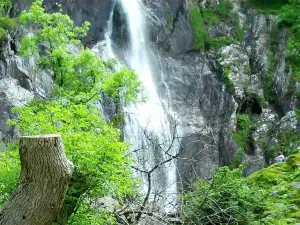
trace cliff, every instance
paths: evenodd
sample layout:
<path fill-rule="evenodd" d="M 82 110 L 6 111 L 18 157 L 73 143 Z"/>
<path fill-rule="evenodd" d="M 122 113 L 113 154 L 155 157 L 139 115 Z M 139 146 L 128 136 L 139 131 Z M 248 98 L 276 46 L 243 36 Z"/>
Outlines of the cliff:
<path fill-rule="evenodd" d="M 286 59 L 289 34 L 286 27 L 279 25 L 277 16 L 261 13 L 244 5 L 244 1 L 237 0 L 225 1 L 205 1 L 163 0 L 155 1 L 145 0 L 143 10 L 147 17 L 148 33 L 151 45 L 151 57 L 159 62 L 154 67 L 156 72 L 153 80 L 166 111 L 170 110 L 179 124 L 178 128 L 182 137 L 180 141 L 180 156 L 177 162 L 178 176 L 185 187 L 192 180 L 200 177 L 209 178 L 210 170 L 217 166 L 229 165 L 234 166 L 247 159 L 248 163 L 244 172 L 246 176 L 269 164 L 275 152 L 282 149 L 285 143 L 290 149 L 290 139 L 299 133 L 299 121 L 296 117 L 296 94 L 299 89 L 299 84 L 291 79 L 292 71 Z M 52 72 L 46 70 L 36 73 L 34 59 L 23 59 L 18 54 L 19 38 L 29 31 L 23 28 L 22 31 L 12 32 L 7 39 L 1 41 L 0 103 L 0 139 L 4 142 L 17 138 L 19 132 L 4 124 L 11 116 L 10 110 L 13 106 L 25 104 L 35 97 L 46 97 L 50 92 Z M 85 40 L 85 44 L 91 47 L 104 40 L 107 24 L 113 10 L 113 29 L 111 37 L 114 44 L 114 50 L 120 61 L 126 62 L 125 53 L 128 43 L 128 29 L 123 11 L 118 2 L 105 0 L 94 0 L 84 1 L 75 0 L 71 1 L 59 1 L 64 11 L 70 15 L 77 25 L 86 20 L 90 21 L 92 25 L 88 36 Z M 18 15 L 21 10 L 29 7 L 30 2 L 15 0 L 11 15 Z M 46 11 L 57 11 L 57 1 L 44 0 Z M 110 106 L 107 111 L 114 111 L 114 107 Z M 242 125 L 246 120 L 247 128 Z"/>

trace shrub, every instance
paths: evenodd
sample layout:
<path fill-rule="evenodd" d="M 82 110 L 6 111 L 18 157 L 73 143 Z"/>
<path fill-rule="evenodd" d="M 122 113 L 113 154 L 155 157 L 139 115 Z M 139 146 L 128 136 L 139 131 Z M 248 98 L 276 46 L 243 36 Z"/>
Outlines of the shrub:
<path fill-rule="evenodd" d="M 235 43 L 235 42 L 232 38 L 228 37 L 221 37 L 217 38 L 211 38 L 208 40 L 208 44 L 210 48 L 210 49 L 215 50 L 217 50 L 224 46 L 225 46 Z"/>
<path fill-rule="evenodd" d="M 261 191 L 255 188 L 250 188 L 242 177 L 242 168 L 231 170 L 226 167 L 221 167 L 212 172 L 212 178 L 211 182 L 201 180 L 195 183 L 193 187 L 193 191 L 184 195 L 183 211 L 182 216 L 183 223 L 188 225 L 223 224 L 251 224 L 258 213 L 262 212 L 262 203 L 263 195 Z"/>
<path fill-rule="evenodd" d="M 235 89 L 233 84 L 229 77 L 229 76 L 231 72 L 232 71 L 228 68 L 226 68 L 223 73 L 223 81 L 226 87 L 226 89 L 228 93 L 233 94 L 235 93 Z"/>
<path fill-rule="evenodd" d="M 239 149 L 234 156 L 229 166 L 231 168 L 229 169 L 234 169 L 239 167 L 240 166 L 244 151 L 243 153 L 243 149 Z"/>
<path fill-rule="evenodd" d="M 0 0 L 0 39 L 5 38 L 9 29 L 14 28 L 17 26 L 17 19 L 15 18 L 9 18 L 6 14 L 6 10 L 7 12 L 8 8 L 12 6 L 11 1 L 9 0 Z"/>
<path fill-rule="evenodd" d="M 251 126 L 252 121 L 250 116 L 246 114 L 238 114 L 237 117 L 237 131 L 233 133 L 233 136 L 236 143 L 244 152 L 249 153 L 250 153 L 250 151 L 249 147 L 251 143 L 251 140 L 249 136 L 250 136 Z"/>
<path fill-rule="evenodd" d="M 223 37 L 220 38 L 208 39 L 208 31 L 210 27 L 220 22 L 230 22 L 231 18 L 230 13 L 232 11 L 233 7 L 232 3 L 226 0 L 222 0 L 217 4 L 208 4 L 205 8 L 194 6 L 190 8 L 190 18 L 193 30 L 194 46 L 197 50 L 202 50 L 205 48 L 209 49 L 216 50 L 223 46 L 229 45 L 229 44 L 233 43 L 232 39 Z M 194 1 L 194 5 L 196 5 L 199 1 Z"/>
<path fill-rule="evenodd" d="M 205 49 L 204 48 L 204 46 L 208 36 L 206 28 L 205 28 L 203 19 L 200 11 L 199 8 L 195 7 L 194 7 L 190 9 L 190 18 L 192 26 L 193 32 L 194 43 L 194 47 L 199 50 Z"/>
<path fill-rule="evenodd" d="M 263 13 L 271 13 L 275 14 L 279 13 L 283 5 L 287 4 L 288 2 L 288 0 L 247 0 L 245 3 L 245 7 L 250 8 L 254 8 Z"/>
<path fill-rule="evenodd" d="M 5 151 L 4 149 L 0 149 L 0 206 L 4 204 L 8 199 L 16 186 L 19 174 L 20 168 L 19 154 L 17 150 L 17 144 L 15 143 L 11 143 L 6 147 Z"/>

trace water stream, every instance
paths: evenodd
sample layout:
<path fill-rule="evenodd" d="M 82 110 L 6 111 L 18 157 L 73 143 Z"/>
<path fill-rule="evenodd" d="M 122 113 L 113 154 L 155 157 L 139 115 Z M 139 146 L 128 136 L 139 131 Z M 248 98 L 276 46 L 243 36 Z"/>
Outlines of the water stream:
<path fill-rule="evenodd" d="M 165 211 L 172 211 L 176 202 L 176 195 L 177 191 L 176 180 L 176 168 L 174 160 L 167 160 L 178 151 L 178 141 L 175 137 L 174 127 L 174 121 L 169 110 L 167 112 L 163 106 L 160 98 L 158 94 L 154 80 L 154 74 L 160 66 L 159 57 L 156 61 L 150 58 L 152 52 L 147 35 L 147 27 L 145 21 L 146 18 L 144 14 L 142 4 L 140 0 L 119 0 L 121 7 L 125 14 L 128 26 L 127 28 L 129 35 L 129 43 L 125 53 L 127 66 L 135 71 L 143 85 L 143 94 L 146 98 L 145 101 L 130 105 L 125 107 L 125 120 L 124 139 L 132 144 L 131 149 L 134 153 L 136 160 L 136 167 L 141 172 L 137 172 L 143 182 L 143 192 L 146 194 L 149 190 L 149 178 L 146 172 L 151 170 L 158 165 L 161 165 L 151 173 L 151 192 L 149 200 L 164 208 Z M 108 24 L 104 48 L 104 59 L 116 57 L 113 52 L 112 40 L 109 39 L 112 33 L 113 25 L 112 20 L 113 16 L 112 14 Z M 159 79 L 163 81 L 163 72 L 160 70 Z"/>

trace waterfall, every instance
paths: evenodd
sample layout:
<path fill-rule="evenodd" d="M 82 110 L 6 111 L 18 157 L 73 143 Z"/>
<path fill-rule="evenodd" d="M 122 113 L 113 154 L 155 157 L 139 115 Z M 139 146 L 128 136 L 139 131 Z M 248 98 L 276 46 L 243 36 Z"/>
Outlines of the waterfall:
<path fill-rule="evenodd" d="M 177 194 L 176 175 L 176 168 L 174 159 L 166 163 L 162 163 L 171 158 L 171 155 L 175 155 L 178 150 L 178 141 L 175 137 L 174 125 L 174 121 L 171 113 L 164 108 L 157 92 L 154 80 L 155 70 L 161 66 L 159 60 L 150 60 L 150 53 L 153 53 L 150 47 L 150 43 L 147 36 L 147 30 L 141 0 L 118 0 L 126 16 L 128 26 L 127 28 L 129 35 L 129 43 L 125 53 L 126 57 L 127 66 L 135 71 L 143 85 L 143 94 L 146 98 L 145 102 L 140 102 L 125 107 L 125 121 L 124 136 L 125 140 L 131 144 L 131 149 L 134 153 L 136 161 L 136 167 L 140 172 L 136 171 L 143 182 L 143 193 L 147 194 L 149 187 L 148 177 L 147 173 L 140 171 L 149 171 L 158 164 L 161 165 L 151 173 L 151 190 L 149 198 L 149 202 L 155 202 L 167 212 L 174 211 L 175 207 Z M 108 58 L 116 57 L 113 53 L 112 41 L 109 39 L 113 28 L 112 19 L 113 15 L 111 15 L 106 34 L 105 42 L 99 44 L 95 47 L 102 50 L 102 52 L 101 57 Z M 162 70 L 159 72 L 160 80 L 164 83 Z M 104 45 L 107 50 L 103 50 Z M 169 94 L 165 93 L 166 97 Z"/>

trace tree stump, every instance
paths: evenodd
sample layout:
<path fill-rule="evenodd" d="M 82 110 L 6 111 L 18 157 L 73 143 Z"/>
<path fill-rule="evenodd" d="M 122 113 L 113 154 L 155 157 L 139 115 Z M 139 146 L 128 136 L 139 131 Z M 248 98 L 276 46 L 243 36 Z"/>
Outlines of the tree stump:
<path fill-rule="evenodd" d="M 67 159 L 64 150 L 62 139 L 60 135 L 44 135 L 42 136 L 27 136 L 21 137 L 19 149 L 21 164 L 21 170 L 19 180 L 16 188 L 10 200 L 3 208 L 0 212 L 0 225 L 52 225 L 58 214 L 66 192 L 68 184 L 71 178 L 73 166 L 72 162 Z"/>

